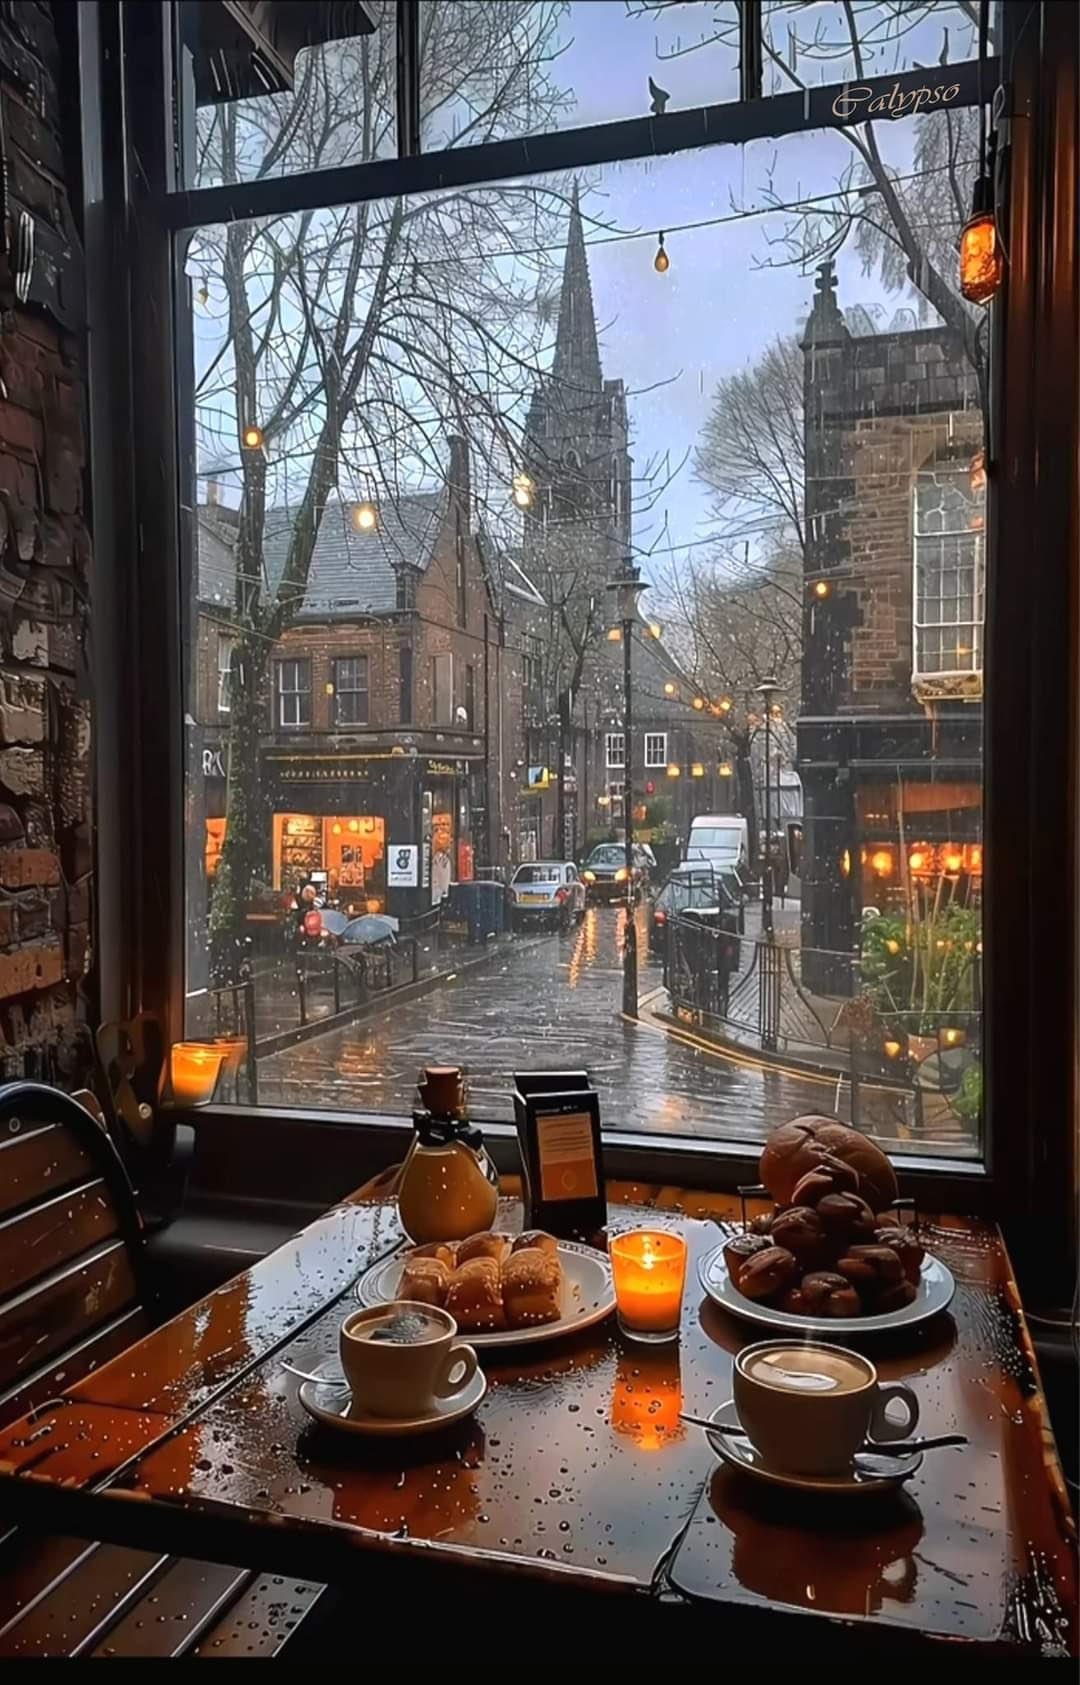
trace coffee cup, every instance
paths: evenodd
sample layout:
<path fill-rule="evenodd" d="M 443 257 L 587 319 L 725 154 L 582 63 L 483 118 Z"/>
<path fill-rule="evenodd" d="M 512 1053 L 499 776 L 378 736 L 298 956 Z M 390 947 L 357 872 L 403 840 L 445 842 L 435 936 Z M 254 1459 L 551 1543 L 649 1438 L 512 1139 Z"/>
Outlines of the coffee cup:
<path fill-rule="evenodd" d="M 342 1368 L 351 1390 L 353 1407 L 364 1413 L 389 1418 L 412 1419 L 432 1413 L 438 1400 L 454 1399 L 464 1391 L 478 1369 L 475 1349 L 457 1339 L 457 1321 L 441 1308 L 416 1302 L 402 1301 L 352 1312 L 342 1324 L 339 1343 Z"/>
<path fill-rule="evenodd" d="M 917 1428 L 919 1403 L 911 1389 L 902 1383 L 881 1384 L 874 1364 L 860 1353 L 826 1343 L 797 1342 L 789 1339 L 759 1343 L 741 1350 L 734 1366 L 734 1400 L 740 1424 L 768 1465 L 779 1470 L 802 1475 L 840 1474 L 850 1470 L 854 1455 L 868 1439 L 883 1443 L 900 1440 Z M 905 1406 L 902 1424 L 887 1415 L 888 1406 L 898 1398 Z"/>

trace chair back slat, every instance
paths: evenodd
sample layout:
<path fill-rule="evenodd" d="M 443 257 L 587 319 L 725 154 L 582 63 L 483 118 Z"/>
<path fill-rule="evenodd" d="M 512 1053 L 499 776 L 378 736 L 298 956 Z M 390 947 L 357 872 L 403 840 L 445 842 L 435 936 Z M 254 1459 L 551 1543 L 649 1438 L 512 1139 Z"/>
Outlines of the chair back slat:
<path fill-rule="evenodd" d="M 28 1390 L 36 1396 L 49 1377 L 67 1375 L 59 1391 L 80 1377 L 65 1369 L 65 1359 L 92 1348 L 100 1335 L 106 1350 L 113 1344 L 107 1333 L 142 1303 L 143 1240 L 133 1192 L 116 1150 L 96 1119 L 67 1095 L 41 1084 L 20 1082 L 0 1086 L 0 1410 Z"/>

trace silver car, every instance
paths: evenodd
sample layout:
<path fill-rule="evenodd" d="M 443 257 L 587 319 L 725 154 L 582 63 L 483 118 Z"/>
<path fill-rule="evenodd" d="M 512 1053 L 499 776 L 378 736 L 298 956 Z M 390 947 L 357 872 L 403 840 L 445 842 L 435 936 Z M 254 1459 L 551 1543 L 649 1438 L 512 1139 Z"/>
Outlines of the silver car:
<path fill-rule="evenodd" d="M 521 864 L 516 870 L 509 886 L 512 925 L 515 931 L 533 925 L 567 930 L 573 922 L 579 922 L 584 915 L 586 894 L 585 887 L 573 862 L 563 861 L 544 861 Z"/>

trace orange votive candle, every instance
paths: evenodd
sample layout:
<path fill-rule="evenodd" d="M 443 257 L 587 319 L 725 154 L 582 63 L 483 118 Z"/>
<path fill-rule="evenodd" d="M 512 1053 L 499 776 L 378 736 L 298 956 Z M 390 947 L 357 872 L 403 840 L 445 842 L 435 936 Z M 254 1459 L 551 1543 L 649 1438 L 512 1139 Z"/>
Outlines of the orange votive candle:
<path fill-rule="evenodd" d="M 679 1324 L 686 1269 L 687 1249 L 685 1239 L 671 1232 L 643 1230 L 614 1236 L 610 1244 L 616 1305 L 620 1321 L 627 1331 L 654 1334 L 674 1331 Z"/>
<path fill-rule="evenodd" d="M 225 1051 L 222 1047 L 193 1042 L 174 1043 L 170 1050 L 170 1081 L 173 1103 L 177 1105 L 205 1105 L 212 1097 L 225 1056 Z"/>

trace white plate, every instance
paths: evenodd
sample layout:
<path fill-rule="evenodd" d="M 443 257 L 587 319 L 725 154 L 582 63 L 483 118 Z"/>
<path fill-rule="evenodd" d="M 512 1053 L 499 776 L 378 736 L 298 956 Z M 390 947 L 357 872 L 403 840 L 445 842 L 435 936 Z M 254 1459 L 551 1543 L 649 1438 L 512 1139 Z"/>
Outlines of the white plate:
<path fill-rule="evenodd" d="M 603 1252 L 572 1241 L 559 1240 L 559 1253 L 562 1270 L 562 1316 L 559 1321 L 531 1327 L 483 1332 L 462 1329 L 462 1337 L 478 1349 L 511 1345 L 542 1343 L 602 1321 L 614 1310 L 615 1300 L 610 1260 Z M 368 1307 L 394 1301 L 406 1254 L 398 1253 L 378 1262 L 357 1282 L 356 1293 L 361 1305 Z"/>
<path fill-rule="evenodd" d="M 478 1370 L 459 1394 L 449 1399 L 436 1400 L 433 1410 L 419 1417 L 402 1419 L 374 1416 L 354 1409 L 349 1391 L 339 1384 L 340 1368 L 335 1360 L 330 1359 L 318 1366 L 316 1373 L 327 1371 L 328 1382 L 304 1381 L 299 1388 L 298 1397 L 304 1409 L 319 1423 L 344 1432 L 371 1437 L 401 1437 L 429 1433 L 448 1426 L 472 1414 L 483 1399 L 487 1390 L 487 1381 L 482 1371 Z"/>
<path fill-rule="evenodd" d="M 704 1256 L 699 1263 L 699 1278 L 702 1286 L 713 1301 L 732 1314 L 763 1327 L 804 1334 L 827 1334 L 837 1343 L 851 1335 L 892 1330 L 919 1324 L 948 1307 L 955 1293 L 955 1281 L 950 1271 L 943 1263 L 927 1254 L 923 1259 L 921 1285 L 917 1297 L 910 1305 L 885 1313 L 846 1318 L 820 1318 L 795 1314 L 749 1300 L 734 1287 L 724 1259 L 722 1244 Z"/>
<path fill-rule="evenodd" d="M 706 1431 L 710 1445 L 724 1462 L 763 1482 L 795 1490 L 839 1496 L 866 1496 L 901 1484 L 917 1472 L 923 1462 L 923 1453 L 915 1452 L 903 1457 L 878 1456 L 871 1452 L 857 1453 L 851 1472 L 840 1475 L 798 1475 L 775 1469 L 768 1465 L 750 1441 L 740 1436 L 725 1434 L 724 1426 L 738 1426 L 738 1418 L 733 1404 L 729 1402 L 715 1411 L 710 1419 L 717 1421 L 717 1430 Z"/>

